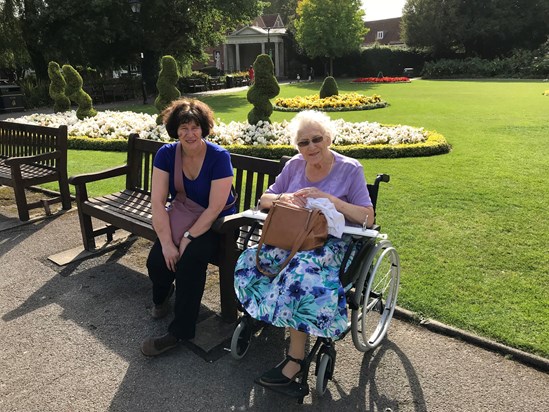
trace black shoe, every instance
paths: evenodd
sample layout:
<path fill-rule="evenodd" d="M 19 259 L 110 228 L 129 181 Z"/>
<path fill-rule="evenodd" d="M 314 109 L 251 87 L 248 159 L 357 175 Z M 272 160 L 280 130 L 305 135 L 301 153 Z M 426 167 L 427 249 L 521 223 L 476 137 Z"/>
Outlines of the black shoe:
<path fill-rule="evenodd" d="M 160 304 L 158 305 L 154 305 L 151 313 L 153 318 L 156 319 L 160 319 L 165 317 L 169 314 L 171 309 L 169 301 L 170 297 L 173 295 L 174 291 L 175 288 L 173 284 L 172 284 L 168 294 L 164 301 Z"/>
<path fill-rule="evenodd" d="M 297 377 L 301 375 L 303 367 L 303 360 L 296 359 L 288 355 L 282 362 L 272 369 L 264 373 L 259 379 L 260 383 L 266 386 L 286 386 L 291 384 Z M 295 375 L 290 378 L 285 376 L 282 372 L 282 370 L 285 366 L 290 361 L 294 362 L 300 365 L 300 369 Z"/>

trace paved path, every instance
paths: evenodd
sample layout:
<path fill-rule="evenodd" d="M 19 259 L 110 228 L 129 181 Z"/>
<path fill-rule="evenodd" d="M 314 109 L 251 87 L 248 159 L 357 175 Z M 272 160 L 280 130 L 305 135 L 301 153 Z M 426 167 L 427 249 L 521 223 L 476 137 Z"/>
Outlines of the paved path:
<path fill-rule="evenodd" d="M 266 330 L 255 342 L 244 359 L 237 361 L 227 354 L 212 362 L 207 362 L 187 345 L 156 359 L 144 358 L 139 351 L 140 341 L 149 334 L 164 332 L 168 321 L 153 321 L 150 317 L 150 285 L 144 270 L 147 242 L 141 241 L 100 256 L 61 268 L 48 261 L 48 256 L 81 244 L 77 214 L 73 211 L 51 218 L 9 228 L 11 209 L 3 207 L 0 212 L 0 265 L 0 411 L 281 411 L 524 411 L 549 411 L 549 375 L 499 355 L 405 322 L 393 320 L 387 341 L 375 351 L 365 355 L 356 351 L 349 337 L 337 344 L 337 360 L 334 380 L 328 384 L 328 391 L 322 399 L 313 392 L 300 407 L 291 399 L 266 391 L 253 383 L 253 379 L 282 358 L 285 338 L 281 330 L 274 328 Z M 217 287 L 213 277 L 206 292 L 203 304 L 212 310 L 217 310 Z M 309 382 L 314 389 L 315 381 L 312 375 Z"/>

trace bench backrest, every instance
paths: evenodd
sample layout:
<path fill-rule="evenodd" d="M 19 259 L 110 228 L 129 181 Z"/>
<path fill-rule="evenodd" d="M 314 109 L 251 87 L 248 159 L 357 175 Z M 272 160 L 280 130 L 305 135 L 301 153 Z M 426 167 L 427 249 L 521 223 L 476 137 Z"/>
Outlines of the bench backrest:
<path fill-rule="evenodd" d="M 61 155 L 58 159 L 39 160 L 36 164 L 52 168 L 66 168 L 67 141 L 68 137 L 67 126 L 63 125 L 56 128 L 33 125 L 4 121 L 0 121 L 0 158 L 7 158 L 25 156 L 32 156 L 59 151 Z"/>
<path fill-rule="evenodd" d="M 237 212 L 245 210 L 255 206 L 260 197 L 269 185 L 273 183 L 275 178 L 279 173 L 284 164 L 279 161 L 263 159 L 237 154 L 231 154 L 231 160 L 235 174 L 233 182 L 235 190 L 238 195 Z M 129 136 L 128 147 L 128 157 L 127 161 L 128 169 L 126 188 L 150 194 L 152 181 L 152 174 L 154 157 L 158 149 L 166 143 L 139 138 L 135 133 Z"/>

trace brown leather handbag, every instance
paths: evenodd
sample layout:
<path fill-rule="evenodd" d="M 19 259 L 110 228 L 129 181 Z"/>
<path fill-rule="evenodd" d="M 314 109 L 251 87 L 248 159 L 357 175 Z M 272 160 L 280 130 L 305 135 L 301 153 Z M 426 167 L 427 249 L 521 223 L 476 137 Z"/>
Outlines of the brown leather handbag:
<path fill-rule="evenodd" d="M 261 235 L 256 254 L 256 265 L 259 271 L 268 276 L 277 276 L 285 267 L 298 251 L 315 249 L 324 245 L 328 235 L 327 220 L 321 211 L 316 209 L 309 209 L 281 203 L 275 201 L 268 214 L 263 226 Z M 279 270 L 275 273 L 270 273 L 261 267 L 259 254 L 263 244 L 268 245 L 291 251 L 284 262 L 280 265 Z"/>

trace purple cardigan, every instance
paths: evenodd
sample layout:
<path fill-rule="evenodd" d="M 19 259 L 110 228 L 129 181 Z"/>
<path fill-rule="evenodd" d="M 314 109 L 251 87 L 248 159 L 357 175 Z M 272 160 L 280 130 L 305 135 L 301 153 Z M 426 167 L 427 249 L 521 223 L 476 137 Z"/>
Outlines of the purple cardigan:
<path fill-rule="evenodd" d="M 312 183 L 306 178 L 305 169 L 306 163 L 301 154 L 297 154 L 288 161 L 281 172 L 277 177 L 275 181 L 266 191 L 266 193 L 292 193 L 302 188 L 309 187 L 315 187 L 340 199 L 351 204 L 368 207 L 372 205 L 365 179 L 362 165 L 355 159 L 344 156 L 335 152 L 331 151 L 335 157 L 335 161 L 330 174 L 320 181 Z"/>

